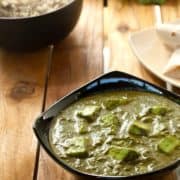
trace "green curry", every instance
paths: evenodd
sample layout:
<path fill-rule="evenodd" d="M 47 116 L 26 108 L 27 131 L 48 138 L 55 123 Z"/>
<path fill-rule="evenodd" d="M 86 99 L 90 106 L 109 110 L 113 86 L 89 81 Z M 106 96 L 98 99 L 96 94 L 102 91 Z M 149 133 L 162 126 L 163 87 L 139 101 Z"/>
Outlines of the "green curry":
<path fill-rule="evenodd" d="M 50 130 L 49 137 L 51 146 L 57 157 L 70 166 L 80 171 L 92 174 L 110 176 L 127 176 L 149 172 L 164 167 L 180 158 L 180 106 L 177 104 L 161 96 L 146 92 L 132 91 L 111 91 L 92 95 L 81 99 L 71 105 L 62 111 L 53 121 Z"/>

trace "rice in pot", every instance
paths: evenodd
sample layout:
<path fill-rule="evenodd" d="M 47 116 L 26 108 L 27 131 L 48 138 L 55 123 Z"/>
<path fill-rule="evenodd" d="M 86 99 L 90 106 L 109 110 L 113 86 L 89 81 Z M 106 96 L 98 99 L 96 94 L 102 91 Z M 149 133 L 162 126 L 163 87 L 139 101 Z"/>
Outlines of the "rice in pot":
<path fill-rule="evenodd" d="M 56 10 L 72 1 L 73 0 L 0 0 L 0 16 L 3 17 L 25 17 L 42 15 L 43 14 Z"/>

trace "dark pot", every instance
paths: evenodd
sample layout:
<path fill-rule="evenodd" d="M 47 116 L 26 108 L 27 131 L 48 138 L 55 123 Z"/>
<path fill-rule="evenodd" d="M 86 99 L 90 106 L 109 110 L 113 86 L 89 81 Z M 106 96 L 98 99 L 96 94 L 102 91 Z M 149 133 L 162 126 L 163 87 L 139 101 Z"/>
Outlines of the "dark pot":
<path fill-rule="evenodd" d="M 57 42 L 57 41 L 61 40 L 67 36 L 72 30 L 76 24 L 80 15 L 82 7 L 82 0 L 73 0 L 72 2 L 66 5 L 55 11 L 45 14 L 38 16 L 31 17 L 19 18 L 0 17 L 0 47 L 10 50 L 16 51 L 27 50 L 35 50 Z"/>
<path fill-rule="evenodd" d="M 149 92 L 157 94 L 165 97 L 170 99 L 180 105 L 180 98 L 179 96 L 145 81 L 136 77 L 122 72 L 114 71 L 101 76 L 98 78 L 90 82 L 76 90 L 70 93 L 70 94 L 59 100 L 53 105 L 45 112 L 43 113 L 37 118 L 33 128 L 36 135 L 39 141 L 51 158 L 55 160 L 58 164 L 66 169 L 72 173 L 79 176 L 83 179 L 107 179 L 111 180 L 126 179 L 131 180 L 129 179 L 134 179 L 145 178 L 149 176 L 153 178 L 154 177 L 159 177 L 163 174 L 168 172 L 178 167 L 180 163 L 180 159 L 178 159 L 174 162 L 166 167 L 143 174 L 132 176 L 113 176 L 113 177 L 93 175 L 81 172 L 75 169 L 64 163 L 64 162 L 57 158 L 55 154 L 51 148 L 49 141 L 49 130 L 52 119 L 63 109 L 67 107 L 72 103 L 83 97 L 93 93 L 100 92 L 107 90 L 136 90 Z M 157 178 L 160 179 L 162 178 Z"/>

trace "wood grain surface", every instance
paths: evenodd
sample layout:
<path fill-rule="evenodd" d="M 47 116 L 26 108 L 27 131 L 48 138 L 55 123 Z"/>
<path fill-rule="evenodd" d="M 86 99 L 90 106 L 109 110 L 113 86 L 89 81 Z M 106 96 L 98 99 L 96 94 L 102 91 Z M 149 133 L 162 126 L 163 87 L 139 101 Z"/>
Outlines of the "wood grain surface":
<path fill-rule="evenodd" d="M 102 73 L 102 66 L 103 34 L 103 0 L 86 0 L 84 2 L 83 11 L 79 22 L 75 29 L 69 37 L 61 44 L 56 46 L 54 52 L 52 60 L 52 65 L 47 94 L 47 99 L 46 103 L 47 107 L 53 102 L 57 99 L 63 96 L 68 93 L 75 88 L 77 88 L 84 83 L 85 83 L 98 75 Z M 73 176 L 61 168 L 52 161 L 45 152 L 41 149 L 39 164 L 38 180 L 73 180 L 78 178 Z"/>
<path fill-rule="evenodd" d="M 32 126 L 34 119 L 41 111 L 43 97 L 44 85 L 48 56 L 48 50 L 46 49 L 39 52 L 30 54 L 17 54 L 6 52 L 0 49 L 0 139 L 1 143 L 0 148 L 0 180 L 22 180 L 24 179 L 29 180 L 32 180 L 34 167 L 36 151 L 36 144 L 37 142 L 33 135 Z"/>
<path fill-rule="evenodd" d="M 107 10 L 105 10 L 105 28 L 108 27 L 108 30 L 105 30 L 106 43 L 106 47 L 109 48 L 109 52 L 110 54 L 109 58 L 106 63 L 106 70 L 117 70 L 124 71 L 130 73 L 147 80 L 154 83 L 158 85 L 164 86 L 164 83 L 158 79 L 146 70 L 138 61 L 132 51 L 129 45 L 129 38 L 130 34 L 143 28 L 147 28 L 148 27 L 153 26 L 156 21 L 155 12 L 155 6 L 148 6 L 140 5 L 137 1 L 131 0 L 124 0 L 120 1 L 116 0 L 109 0 Z"/>

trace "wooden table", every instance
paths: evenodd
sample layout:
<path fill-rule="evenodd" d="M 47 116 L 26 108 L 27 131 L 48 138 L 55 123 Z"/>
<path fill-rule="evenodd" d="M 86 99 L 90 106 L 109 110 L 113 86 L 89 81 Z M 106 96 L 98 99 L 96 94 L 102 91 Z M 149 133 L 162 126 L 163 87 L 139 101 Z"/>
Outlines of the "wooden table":
<path fill-rule="evenodd" d="M 32 131 L 32 125 L 36 116 L 47 108 L 53 102 L 67 93 L 100 74 L 112 70 L 121 70 L 138 76 L 166 88 L 166 83 L 158 79 L 147 71 L 138 61 L 133 54 L 129 47 L 128 40 L 129 34 L 140 29 L 151 26 L 160 21 L 164 22 L 174 20 L 180 16 L 180 0 L 169 0 L 166 4 L 161 7 L 157 6 L 146 6 L 140 5 L 134 0 L 108 0 L 108 7 L 104 7 L 103 0 L 85 0 L 81 17 L 74 31 L 62 42 L 54 46 L 48 47 L 37 52 L 18 54 L 0 50 L 0 138 L 1 142 L 0 149 L 0 180 L 27 180 L 31 179 L 46 180 L 73 180 L 77 179 L 55 164 L 47 155 L 39 145 Z M 152 177 L 149 179 L 173 180 L 178 179 L 174 171 L 160 177 Z M 179 89 L 171 89 L 179 93 Z"/>

